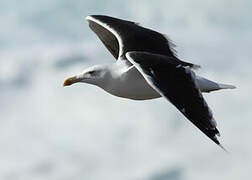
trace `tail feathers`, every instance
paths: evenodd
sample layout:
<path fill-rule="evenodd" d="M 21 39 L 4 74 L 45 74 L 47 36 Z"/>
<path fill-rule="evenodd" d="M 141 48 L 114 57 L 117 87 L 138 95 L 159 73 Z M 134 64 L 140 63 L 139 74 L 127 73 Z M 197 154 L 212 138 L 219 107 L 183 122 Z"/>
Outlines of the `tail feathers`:
<path fill-rule="evenodd" d="M 222 84 L 218 83 L 220 84 L 218 84 L 220 89 L 235 89 L 236 87 L 232 85 Z"/>
<path fill-rule="evenodd" d="M 203 92 L 209 92 L 218 90 L 223 89 L 232 89 L 236 88 L 235 86 L 226 84 L 217 83 L 213 81 L 207 79 L 199 76 L 196 76 L 196 82 L 198 85 L 202 93 Z"/>

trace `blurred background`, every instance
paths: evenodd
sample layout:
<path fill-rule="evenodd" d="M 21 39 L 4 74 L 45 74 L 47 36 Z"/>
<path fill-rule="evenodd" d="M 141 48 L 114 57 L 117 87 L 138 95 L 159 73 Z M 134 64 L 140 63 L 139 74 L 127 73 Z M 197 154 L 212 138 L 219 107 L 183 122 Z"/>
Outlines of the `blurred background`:
<path fill-rule="evenodd" d="M 124 1 L 118 0 L 36 0 L 0 0 L 0 179 L 5 180 L 99 180 L 103 179 L 118 180 L 176 180 L 227 179 L 234 180 L 251 178 L 252 158 L 252 123 L 251 98 L 249 94 L 252 87 L 251 78 L 252 25 L 251 16 L 252 0 L 215 0 L 207 1 L 195 0 L 157 1 L 131 0 Z M 91 14 L 103 14 L 138 22 L 143 26 L 154 29 L 168 35 L 176 45 L 179 58 L 202 66 L 198 74 L 219 82 L 233 84 L 239 88 L 232 90 L 224 90 L 204 95 L 213 112 L 222 136 L 220 140 L 230 153 L 226 153 L 196 128 L 168 102 L 163 98 L 146 101 L 135 101 L 114 97 L 96 87 L 85 84 L 77 84 L 67 88 L 62 87 L 63 80 L 71 75 L 78 73 L 87 67 L 97 64 L 115 63 L 114 59 L 90 29 L 85 21 L 85 17 Z"/>

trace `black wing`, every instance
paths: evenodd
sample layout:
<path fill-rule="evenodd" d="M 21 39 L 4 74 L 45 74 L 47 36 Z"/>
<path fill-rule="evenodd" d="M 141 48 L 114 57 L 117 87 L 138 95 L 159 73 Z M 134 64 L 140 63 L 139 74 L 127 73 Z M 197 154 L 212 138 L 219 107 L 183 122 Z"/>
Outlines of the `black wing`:
<path fill-rule="evenodd" d="M 89 24 L 89 27 L 94 31 L 113 56 L 117 59 L 121 58 L 126 60 L 125 56 L 126 52 L 131 51 L 144 51 L 152 53 L 165 55 L 175 58 L 175 53 L 168 39 L 162 34 L 158 32 L 142 27 L 137 24 L 133 22 L 119 19 L 107 16 L 97 15 L 93 15 L 86 18 Z"/>
<path fill-rule="evenodd" d="M 220 134 L 216 127 L 216 123 L 211 112 L 198 87 L 195 80 L 195 75 L 193 71 L 189 68 L 182 64 L 184 63 L 171 57 L 143 52 L 129 52 L 125 55 L 131 63 L 134 64 L 139 71 L 144 77 L 149 84 L 158 92 L 167 99 L 196 126 L 205 134 L 217 144 L 220 145 L 220 144 L 216 136 Z"/>

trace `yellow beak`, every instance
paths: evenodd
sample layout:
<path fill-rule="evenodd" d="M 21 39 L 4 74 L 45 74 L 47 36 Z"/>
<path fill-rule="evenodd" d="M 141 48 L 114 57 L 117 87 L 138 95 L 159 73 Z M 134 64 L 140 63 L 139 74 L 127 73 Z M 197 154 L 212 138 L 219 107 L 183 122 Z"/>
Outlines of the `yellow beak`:
<path fill-rule="evenodd" d="M 77 82 L 79 82 L 79 78 L 78 78 L 75 76 L 71 77 L 70 77 L 65 80 L 63 84 L 63 87 L 72 85 L 73 84 Z"/>

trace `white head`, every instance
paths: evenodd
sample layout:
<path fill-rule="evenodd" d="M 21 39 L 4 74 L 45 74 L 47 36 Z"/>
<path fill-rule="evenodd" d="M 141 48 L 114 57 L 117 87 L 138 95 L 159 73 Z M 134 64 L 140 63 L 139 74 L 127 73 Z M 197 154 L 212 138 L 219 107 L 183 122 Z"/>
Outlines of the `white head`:
<path fill-rule="evenodd" d="M 75 83 L 81 82 L 84 83 L 92 84 L 100 86 L 103 86 L 105 83 L 106 79 L 109 79 L 110 74 L 110 70 L 109 70 L 108 66 L 100 65 L 95 65 L 97 66 L 93 66 L 86 69 L 81 73 L 79 74 L 68 78 L 64 81 L 63 86 L 69 86 Z"/>

